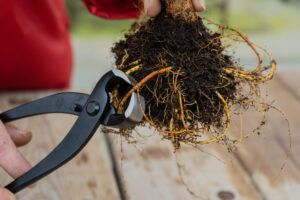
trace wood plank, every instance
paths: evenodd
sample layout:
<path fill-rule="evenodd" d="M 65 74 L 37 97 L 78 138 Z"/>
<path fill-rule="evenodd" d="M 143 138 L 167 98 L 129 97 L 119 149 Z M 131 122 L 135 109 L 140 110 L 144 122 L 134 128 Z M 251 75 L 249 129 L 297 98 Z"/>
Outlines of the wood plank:
<path fill-rule="evenodd" d="M 275 100 L 274 106 L 283 111 L 289 120 L 293 137 L 292 143 L 293 147 L 289 160 L 283 171 L 280 170 L 285 159 L 285 155 L 289 150 L 289 142 L 287 130 L 287 124 L 282 115 L 278 112 L 273 110 L 268 113 L 267 124 L 263 130 L 261 136 L 253 136 L 246 140 L 242 145 L 237 154 L 238 159 L 244 167 L 259 190 L 265 199 L 279 200 L 286 199 L 293 200 L 299 199 L 300 195 L 300 163 L 299 159 L 300 147 L 300 137 L 299 133 L 300 127 L 299 121 L 300 113 L 300 103 L 299 98 L 296 97 L 293 90 L 289 90 L 277 77 L 272 83 L 266 85 L 268 92 L 270 101 Z M 245 124 L 245 132 L 250 132 L 258 120 L 257 115 L 250 113 L 244 118 Z M 296 78 L 290 79 L 294 82 Z M 298 77 L 298 86 L 300 82 Z"/>
<path fill-rule="evenodd" d="M 204 152 L 189 146 L 184 145 L 175 155 L 172 146 L 169 141 L 162 141 L 158 135 L 147 137 L 143 139 L 137 135 L 133 136 L 139 140 L 136 144 L 129 144 L 121 139 L 121 137 L 115 135 L 110 137 L 116 153 L 120 168 L 124 181 L 128 198 L 133 200 L 138 199 L 220 199 L 263 199 L 242 167 L 235 158 L 227 154 L 225 148 L 213 145 L 203 146 Z M 147 135 L 151 135 L 151 131 L 145 127 L 137 131 Z M 182 166 L 180 172 L 177 166 L 177 161 Z M 188 190 L 191 190 L 197 196 L 191 194 Z"/>
<path fill-rule="evenodd" d="M 299 76 L 300 78 L 300 70 L 289 70 L 285 71 L 282 71 L 277 77 L 281 84 L 288 90 L 290 90 L 291 94 L 299 97 L 300 93 Z"/>
<path fill-rule="evenodd" d="M 185 163 L 185 168 L 184 178 L 190 187 L 196 194 L 204 199 L 216 199 L 217 194 L 221 191 L 227 191 L 231 192 L 239 199 L 298 199 L 300 195 L 299 162 L 297 156 L 300 152 L 300 138 L 297 132 L 300 128 L 298 124 L 300 104 L 299 100 L 278 81 L 277 79 L 267 86 L 271 100 L 276 99 L 276 103 L 274 105 L 284 111 L 290 120 L 292 133 L 294 131 L 293 143 L 294 148 L 288 164 L 282 173 L 280 169 L 285 160 L 285 155 L 288 151 L 288 138 L 286 122 L 282 116 L 277 111 L 272 111 L 268 117 L 268 125 L 262 130 L 264 135 L 256 137 L 251 137 L 245 141 L 233 159 L 232 157 L 232 165 L 224 165 L 210 155 L 204 154 L 189 147 L 184 147 L 180 152 L 182 163 Z M 141 151 L 123 142 L 123 154 L 118 150 L 118 159 L 121 160 L 121 169 L 127 190 L 127 195 L 132 199 L 177 199 L 190 199 L 191 196 L 182 182 L 179 177 L 176 165 L 176 158 L 172 151 L 172 147 L 166 142 L 159 140 L 159 137 L 153 137 L 145 140 L 142 145 L 137 145 Z M 253 128 L 259 120 L 257 115 L 250 112 L 245 117 L 245 132 L 251 132 Z M 226 160 L 225 150 L 214 146 L 208 148 L 204 147 L 213 154 Z M 120 138 L 116 140 L 116 136 L 112 136 L 115 149 L 120 148 Z M 233 131 L 239 132 L 237 123 L 233 123 Z M 149 130 L 144 130 L 141 132 L 149 132 Z"/>
<path fill-rule="evenodd" d="M 115 199 L 119 199 L 119 195 L 111 167 L 110 159 L 108 156 L 106 145 L 102 135 L 98 132 L 84 150 L 72 161 L 52 174 L 38 182 L 33 189 L 26 189 L 18 194 L 19 200 L 35 200 L 40 199 L 59 200 L 63 199 L 82 200 Z M 25 147 L 20 149 L 28 159 L 34 164 L 41 160 L 45 156 L 57 145 L 66 134 L 74 122 L 75 118 L 68 115 L 61 115 L 54 114 L 34 117 L 21 120 L 15 123 L 20 127 L 33 132 L 33 141 Z M 38 95 L 31 93 L 25 95 L 22 93 L 12 93 L 8 94 L 1 94 L 0 99 L 0 110 L 5 110 L 30 100 L 35 99 L 39 96 L 47 95 L 44 93 Z M 1 170 L 0 177 L 0 183 L 4 185 L 12 180 Z"/>

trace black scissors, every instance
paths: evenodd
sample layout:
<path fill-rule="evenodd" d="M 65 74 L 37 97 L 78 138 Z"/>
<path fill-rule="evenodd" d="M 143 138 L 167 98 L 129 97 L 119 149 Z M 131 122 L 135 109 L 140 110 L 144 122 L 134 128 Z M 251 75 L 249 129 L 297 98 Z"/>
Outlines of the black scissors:
<path fill-rule="evenodd" d="M 137 83 L 134 79 L 119 70 L 111 70 L 104 75 L 99 81 L 90 95 L 81 93 L 65 92 L 56 94 L 36 100 L 7 111 L 0 114 L 0 119 L 3 123 L 19 119 L 36 115 L 51 113 L 65 113 L 79 116 L 69 132 L 58 146 L 47 156 L 29 171 L 6 186 L 7 189 L 14 193 L 16 193 L 49 174 L 69 161 L 81 151 L 96 131 L 100 124 L 107 126 L 118 128 L 127 128 L 133 126 L 138 123 L 143 119 L 143 114 L 145 107 L 145 102 L 144 98 L 136 93 L 132 93 L 130 100 L 124 114 L 118 114 L 116 109 L 111 103 L 110 95 L 113 89 L 118 88 L 118 92 L 123 95 L 131 89 Z"/>

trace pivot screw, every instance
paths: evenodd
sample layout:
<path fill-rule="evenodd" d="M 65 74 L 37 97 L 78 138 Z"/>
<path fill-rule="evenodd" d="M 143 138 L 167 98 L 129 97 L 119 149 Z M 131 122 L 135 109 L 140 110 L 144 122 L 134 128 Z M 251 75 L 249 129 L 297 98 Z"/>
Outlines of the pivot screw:
<path fill-rule="evenodd" d="M 99 103 L 96 102 L 96 101 L 93 101 L 89 102 L 86 108 L 87 113 L 92 116 L 93 116 L 97 115 L 100 110 L 100 106 Z"/>

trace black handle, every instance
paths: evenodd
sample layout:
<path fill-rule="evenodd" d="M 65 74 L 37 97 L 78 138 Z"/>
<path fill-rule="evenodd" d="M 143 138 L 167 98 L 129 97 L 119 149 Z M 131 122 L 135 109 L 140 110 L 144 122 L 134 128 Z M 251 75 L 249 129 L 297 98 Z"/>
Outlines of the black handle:
<path fill-rule="evenodd" d="M 91 95 L 84 101 L 87 96 L 83 95 L 78 102 L 84 103 L 78 119 L 64 139 L 52 152 L 29 171 L 6 186 L 7 189 L 13 193 L 16 193 L 49 174 L 69 161 L 81 151 L 91 138 L 99 126 L 106 117 L 106 113 L 110 113 L 109 110 L 110 107 L 108 94 L 106 90 L 108 83 L 115 75 L 110 71 L 103 76 L 97 84 Z M 50 98 L 42 100 L 36 100 L 40 103 L 30 103 L 27 105 L 21 106 L 17 109 L 6 112 L 1 115 L 4 121 L 9 121 L 27 116 L 31 116 L 35 114 L 49 113 L 49 107 L 45 110 L 39 106 L 41 104 L 50 105 L 46 103 Z M 72 103 L 67 100 L 71 97 L 68 95 L 65 96 L 60 94 L 63 100 L 62 102 L 56 100 L 57 105 L 49 103 L 53 106 L 52 109 L 57 111 L 57 109 L 66 113 L 74 114 L 70 106 L 67 102 Z M 38 111 L 26 110 L 28 109 L 32 109 L 31 105 L 37 106 Z"/>
<path fill-rule="evenodd" d="M 49 113 L 65 113 L 79 115 L 78 119 L 69 132 L 59 145 L 45 158 L 41 161 L 29 171 L 5 187 L 13 193 L 16 193 L 28 186 L 44 177 L 69 161 L 81 151 L 94 134 L 100 124 L 106 124 L 111 115 L 115 114 L 115 109 L 110 104 L 109 93 L 116 83 L 124 82 L 124 75 L 120 75 L 121 71 L 109 71 L 98 82 L 90 96 L 79 93 L 62 93 L 43 98 L 0 114 L 0 119 L 5 122 L 7 122 L 30 116 Z M 121 120 L 119 118 L 113 121 L 118 124 Z"/>
<path fill-rule="evenodd" d="M 99 119 L 103 112 L 103 108 L 98 114 L 92 117 L 84 110 L 70 131 L 59 145 L 45 158 L 39 163 L 35 166 L 29 171 L 5 187 L 13 193 L 16 193 L 42 178 L 55 170 L 66 163 L 70 160 L 81 151 L 88 142 L 98 127 L 99 123 Z"/>
<path fill-rule="evenodd" d="M 87 101 L 89 97 L 89 95 L 81 93 L 67 92 L 63 92 L 65 93 L 60 93 L 45 97 L 28 103 L 7 111 L 0 114 L 0 120 L 5 123 L 23 118 L 32 116 L 37 115 L 51 113 L 64 113 L 68 114 L 79 115 Z"/>

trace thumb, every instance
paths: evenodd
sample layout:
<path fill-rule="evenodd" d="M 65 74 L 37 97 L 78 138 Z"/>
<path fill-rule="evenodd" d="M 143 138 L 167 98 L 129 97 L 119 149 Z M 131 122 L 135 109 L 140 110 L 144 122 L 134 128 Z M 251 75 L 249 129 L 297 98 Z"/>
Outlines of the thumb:
<path fill-rule="evenodd" d="M 154 17 L 160 13 L 161 9 L 161 5 L 160 0 L 143 0 L 144 6 L 144 8 L 145 14 L 151 17 Z"/>
<path fill-rule="evenodd" d="M 16 200 L 15 196 L 10 192 L 4 188 L 0 187 L 0 200 Z"/>
<path fill-rule="evenodd" d="M 194 7 L 197 12 L 202 12 L 206 10 L 206 7 L 205 0 L 192 0 Z"/>

